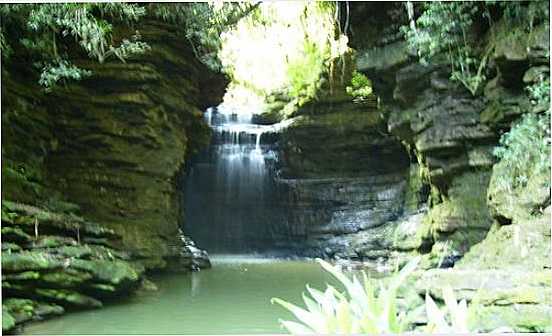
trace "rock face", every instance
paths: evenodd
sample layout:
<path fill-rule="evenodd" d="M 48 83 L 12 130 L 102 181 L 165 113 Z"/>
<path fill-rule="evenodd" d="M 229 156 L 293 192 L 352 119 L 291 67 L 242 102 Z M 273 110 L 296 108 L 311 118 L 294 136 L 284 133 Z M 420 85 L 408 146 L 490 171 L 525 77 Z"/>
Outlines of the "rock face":
<path fill-rule="evenodd" d="M 371 238 L 373 249 L 385 250 L 385 242 L 375 239 L 384 231 L 389 231 L 388 223 L 397 219 L 405 213 L 407 198 L 411 208 L 417 208 L 425 200 L 409 193 L 409 182 L 416 180 L 416 176 L 410 177 L 410 159 L 404 147 L 386 131 L 386 125 L 380 111 L 370 106 L 352 103 L 349 99 L 338 99 L 331 97 L 301 108 L 290 126 L 284 129 L 279 140 L 281 173 L 277 181 L 280 189 L 281 205 L 286 216 L 281 226 L 282 244 L 291 243 L 308 255 L 375 260 L 387 256 L 385 251 L 379 254 L 367 245 L 366 240 Z"/>
<path fill-rule="evenodd" d="M 524 91 L 525 86 L 536 81 L 540 73 L 549 73 L 545 50 L 549 50 L 549 40 L 543 37 L 550 31 L 547 23 L 534 27 L 531 34 L 501 22 L 496 23 L 494 35 L 484 41 L 493 45 L 492 66 L 495 77 L 489 81 L 481 94 L 473 96 L 460 86 L 449 81 L 446 67 L 438 59 L 425 66 L 418 63 L 400 40 L 386 33 L 384 26 L 391 26 L 393 4 L 386 5 L 388 16 L 378 24 L 365 18 L 376 4 L 353 4 L 352 26 L 374 27 L 372 33 L 352 40 L 359 50 L 358 69 L 373 78 L 375 92 L 382 98 L 389 131 L 408 147 L 420 165 L 423 179 L 431 188 L 428 212 L 419 214 L 418 224 L 406 225 L 412 229 L 411 235 L 399 235 L 409 230 L 389 231 L 425 256 L 422 267 L 453 267 L 446 270 L 435 269 L 426 273 L 417 282 L 416 288 L 422 296 L 427 291 L 438 300 L 443 300 L 441 289 L 450 284 L 458 297 L 467 299 L 475 308 L 469 322 L 486 332 L 506 326 L 518 331 L 544 332 L 552 330 L 550 294 L 550 178 L 549 174 L 530 176 L 524 187 L 505 194 L 499 187 L 499 180 L 508 166 L 505 162 L 498 161 L 491 155 L 501 133 L 508 130 L 523 113 L 541 113 L 550 107 L 532 104 Z"/>
<path fill-rule="evenodd" d="M 79 65 L 94 71 L 91 77 L 46 95 L 33 83 L 23 78 L 26 73 L 17 61 L 4 68 L 17 69 L 10 73 L 4 72 L 2 89 L 3 153 L 2 168 L 3 198 L 34 204 L 42 204 L 51 208 L 68 201 L 78 204 L 82 216 L 112 229 L 122 237 L 121 245 L 148 268 L 164 268 L 166 263 L 179 255 L 172 246 L 182 245 L 179 236 L 179 224 L 181 220 L 177 189 L 177 177 L 184 164 L 186 157 L 208 141 L 209 131 L 201 118 L 201 108 L 214 104 L 222 96 L 225 80 L 214 76 L 192 56 L 192 52 L 174 27 L 151 20 L 139 27 L 144 40 L 153 48 L 149 53 L 131 60 L 127 63 L 111 62 L 99 65 L 91 61 L 82 60 Z"/>
<path fill-rule="evenodd" d="M 365 16 L 373 10 L 376 4 L 359 4 L 350 20 L 353 27 L 366 27 L 371 33 L 353 35 L 352 44 L 358 48 L 357 68 L 373 79 L 375 93 L 382 98 L 389 132 L 407 146 L 420 165 L 423 180 L 431 187 L 430 208 L 419 230 L 423 243 L 420 247 L 421 252 L 432 249 L 435 256 L 445 249 L 452 255 L 462 256 L 472 246 L 484 238 L 493 222 L 492 213 L 494 209 L 487 206 L 487 190 L 492 187 L 491 170 L 496 161 L 491 152 L 498 142 L 499 134 L 509 128 L 512 122 L 525 112 L 536 112 L 537 107 L 532 107 L 523 89 L 526 84 L 541 72 L 549 70 L 543 68 L 543 51 L 549 48 L 549 42 L 542 37 L 549 28 L 545 25 L 535 27 L 534 34 L 519 31 L 510 34 L 503 22 L 496 23 L 493 37 L 487 41 L 494 46 L 493 63 L 496 77 L 488 82 L 482 95 L 473 96 L 462 86 L 449 80 L 449 70 L 442 59 L 435 59 L 428 65 L 421 65 L 398 36 L 390 33 L 389 27 L 396 31 L 397 25 L 408 23 L 407 18 L 395 15 L 399 3 L 389 3 L 379 13 L 387 13 L 376 19 L 368 19 L 370 26 L 366 25 Z M 523 45 L 527 43 L 527 48 L 510 48 L 513 37 L 525 36 Z M 497 198 L 509 196 L 496 194 Z"/>
<path fill-rule="evenodd" d="M 145 267 L 132 261 L 129 253 L 115 248 L 122 237 L 111 230 L 72 214 L 56 213 L 28 205 L 2 201 L 2 281 L 3 311 L 13 318 L 13 322 L 2 326 L 4 331 L 12 329 L 17 324 L 61 314 L 66 310 L 102 307 L 102 301 L 127 294 L 139 286 Z"/>
<path fill-rule="evenodd" d="M 181 233 L 180 226 L 182 220 L 177 179 L 188 156 L 209 141 L 209 129 L 202 121 L 201 110 L 208 106 L 217 104 L 222 96 L 226 80 L 212 73 L 193 56 L 193 52 L 174 26 L 146 20 L 138 27 L 144 40 L 153 48 L 150 52 L 122 63 L 115 61 L 99 64 L 84 59 L 76 62 L 79 66 L 93 70 L 91 77 L 46 93 L 36 84 L 37 76 L 23 58 L 2 59 L 2 255 L 4 330 L 12 329 L 15 324 L 59 314 L 69 309 L 94 308 L 115 297 L 128 294 L 140 285 L 145 270 L 194 270 L 211 266 L 207 254 Z"/>

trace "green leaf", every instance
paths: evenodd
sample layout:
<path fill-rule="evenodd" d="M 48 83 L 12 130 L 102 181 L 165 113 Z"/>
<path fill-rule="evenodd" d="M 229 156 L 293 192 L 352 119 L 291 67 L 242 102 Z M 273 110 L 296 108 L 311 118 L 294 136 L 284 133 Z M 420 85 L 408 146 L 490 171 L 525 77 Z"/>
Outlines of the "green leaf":
<path fill-rule="evenodd" d="M 292 334 L 296 335 L 315 334 L 315 332 L 311 329 L 304 325 L 296 322 L 290 321 L 280 320 L 280 323 Z"/>
<path fill-rule="evenodd" d="M 323 333 L 327 332 L 326 322 L 322 319 L 320 314 L 312 313 L 301 308 L 293 304 L 278 298 L 273 298 L 270 302 L 279 304 L 288 310 L 292 313 L 302 322 L 307 326 L 312 329 L 318 333 Z"/>

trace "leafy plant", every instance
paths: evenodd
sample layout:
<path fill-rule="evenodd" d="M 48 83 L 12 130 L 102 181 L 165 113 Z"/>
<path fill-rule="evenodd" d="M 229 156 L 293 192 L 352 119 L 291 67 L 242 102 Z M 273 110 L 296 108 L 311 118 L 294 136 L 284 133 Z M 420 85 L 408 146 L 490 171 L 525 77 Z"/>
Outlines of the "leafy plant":
<path fill-rule="evenodd" d="M 425 300 L 425 305 L 428 322 L 426 328 L 426 332 L 431 333 L 441 333 L 445 334 L 450 333 L 469 333 L 470 331 L 468 325 L 468 308 L 466 300 L 464 300 L 457 302 L 453 291 L 450 286 L 443 287 L 443 298 L 446 306 L 441 311 L 428 293 L 426 293 Z"/>
<path fill-rule="evenodd" d="M 448 334 L 461 333 L 465 334 L 478 332 L 479 331 L 469 327 L 469 320 L 470 310 L 474 306 L 468 307 L 466 299 L 457 302 L 453 289 L 449 286 L 445 286 L 442 290 L 443 297 L 445 305 L 440 309 L 428 293 L 426 293 L 425 300 L 425 307 L 428 320 L 425 330 L 426 333 Z M 495 333 L 513 332 L 512 328 L 506 327 L 500 327 L 490 332 Z"/>
<path fill-rule="evenodd" d="M 372 93 L 372 84 L 370 80 L 363 74 L 357 71 L 356 70 L 353 74 L 351 81 L 351 85 L 346 87 L 346 92 L 354 98 L 353 101 L 362 101 L 368 98 Z"/>
<path fill-rule="evenodd" d="M 51 90 L 52 86 L 53 88 L 57 82 L 61 80 L 70 79 L 79 80 L 83 78 L 92 75 L 90 71 L 79 68 L 65 60 L 59 60 L 57 64 L 49 64 L 43 67 L 39 80 L 39 84 L 46 88 L 47 91 Z"/>
<path fill-rule="evenodd" d="M 335 277 L 346 290 L 342 293 L 329 284 L 324 292 L 312 288 L 307 285 L 307 290 L 311 296 L 303 295 L 303 300 L 307 309 L 301 308 L 293 304 L 274 297 L 270 302 L 279 304 L 295 315 L 299 322 L 289 321 L 281 321 L 282 325 L 290 332 L 294 334 L 347 333 L 399 333 L 405 331 L 407 320 L 404 313 L 399 313 L 397 307 L 397 290 L 407 277 L 416 267 L 420 259 L 415 258 L 393 277 L 387 287 L 380 283 L 379 292 L 363 271 L 363 285 L 355 275 L 351 279 L 337 268 L 320 259 L 316 260 L 324 269 Z"/>
<path fill-rule="evenodd" d="M 549 78 L 542 78 L 536 83 L 527 88 L 528 94 L 533 104 L 539 106 L 543 106 L 545 112 L 540 114 L 526 113 L 517 124 L 512 127 L 510 131 L 501 137 L 499 146 L 495 148 L 494 153 L 501 161 L 501 168 L 499 172 L 497 181 L 499 188 L 506 192 L 510 192 L 517 188 L 524 187 L 528 181 L 529 177 L 535 174 L 548 174 L 550 170 L 550 84 Z"/>
<path fill-rule="evenodd" d="M 290 84 L 289 94 L 293 97 L 297 97 L 304 96 L 308 98 L 314 97 L 319 86 L 320 75 L 324 70 L 324 62 L 323 64 L 324 55 L 320 52 L 316 46 L 308 41 L 305 41 L 304 46 L 304 56 L 297 59 L 288 65 L 287 70 L 287 74 Z"/>
<path fill-rule="evenodd" d="M 541 78 L 538 82 L 534 84 L 527 87 L 528 94 L 533 104 L 536 105 L 542 104 L 549 105 L 550 103 L 550 78 Z"/>
<path fill-rule="evenodd" d="M 117 42 L 113 35 L 113 24 L 117 22 L 129 26 L 138 21 L 147 13 L 142 5 L 122 3 L 98 3 L 72 4 L 48 4 L 4 5 L 0 7 L 2 51 L 8 56 L 16 46 L 20 45 L 28 50 L 41 69 L 39 83 L 47 89 L 51 88 L 60 81 L 68 79 L 77 80 L 89 75 L 89 71 L 81 69 L 71 64 L 68 49 L 72 43 L 77 43 L 89 56 L 101 63 L 114 56 L 124 62 L 131 55 L 143 53 L 149 50 L 149 46 L 140 40 L 140 34 L 136 32 L 127 38 L 119 37 Z M 15 30 L 15 26 L 28 28 Z"/>
<path fill-rule="evenodd" d="M 491 49 L 481 55 L 471 43 L 473 39 L 470 33 L 474 20 L 479 13 L 483 13 L 483 16 L 489 16 L 485 6 L 475 2 L 466 2 L 462 1 L 448 2 L 435 1 L 425 4 L 421 16 L 409 25 L 401 28 L 410 47 L 417 51 L 422 63 L 426 63 L 437 54 L 444 53 L 451 67 L 451 79 L 461 82 L 474 96 L 486 79 L 485 70 Z"/>
<path fill-rule="evenodd" d="M 151 5 L 153 15 L 165 21 L 179 25 L 185 36 L 190 43 L 197 58 L 210 68 L 217 71 L 221 70 L 222 65 L 217 55 L 222 46 L 220 37 L 223 32 L 231 28 L 240 20 L 249 15 L 255 15 L 256 11 L 260 4 L 260 2 L 255 3 L 251 2 L 212 2 L 181 3 L 177 4 L 172 3 L 168 4 L 156 3 Z"/>

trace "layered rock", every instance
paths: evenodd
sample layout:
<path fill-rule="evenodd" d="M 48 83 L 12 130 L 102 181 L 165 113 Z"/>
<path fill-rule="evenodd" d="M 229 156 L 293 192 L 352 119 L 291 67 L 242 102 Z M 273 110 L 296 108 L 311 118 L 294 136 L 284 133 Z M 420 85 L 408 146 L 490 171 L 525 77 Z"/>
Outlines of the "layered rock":
<path fill-rule="evenodd" d="M 145 269 L 138 263 L 132 262 L 130 254 L 117 248 L 122 237 L 111 230 L 72 214 L 56 213 L 28 205 L 3 201 L 2 206 L 2 289 L 4 318 L 8 319 L 13 318 L 13 322 L 2 326 L 4 331 L 12 329 L 16 324 L 62 314 L 65 310 L 101 307 L 103 301 L 127 294 L 140 284 Z"/>
<path fill-rule="evenodd" d="M 523 27 L 513 28 L 502 21 L 493 25 L 493 33 L 483 40 L 493 51 L 490 62 L 494 78 L 490 80 L 479 95 L 473 96 L 460 86 L 449 81 L 448 70 L 438 58 L 427 65 L 419 64 L 410 54 L 403 42 L 389 37 L 379 25 L 374 26 L 378 34 L 373 33 L 367 44 L 359 44 L 358 68 L 374 80 L 375 93 L 380 95 L 387 110 L 389 131 L 407 145 L 420 163 L 424 179 L 431 186 L 430 207 L 410 236 L 412 242 L 418 251 L 424 253 L 422 267 L 455 266 L 446 270 L 437 269 L 424 273 L 415 286 L 421 296 L 428 292 L 442 303 L 442 287 L 450 285 L 458 297 L 468 300 L 473 308 L 470 323 L 484 332 L 500 327 L 508 327 L 518 331 L 544 332 L 552 330 L 552 312 L 549 289 L 552 278 L 550 270 L 550 176 L 546 174 L 531 175 L 524 186 L 507 193 L 500 188 L 500 181 L 508 167 L 507 162 L 497 162 L 492 153 L 500 135 L 525 113 L 541 113 L 550 107 L 532 104 L 524 91 L 526 85 L 537 82 L 539 75 L 549 73 L 545 50 L 549 50 L 548 23 L 535 26 L 530 34 Z M 352 17 L 352 24 L 364 25 L 359 21 L 363 15 L 357 12 L 358 17 Z"/>
<path fill-rule="evenodd" d="M 16 324 L 62 313 L 67 310 L 100 307 L 106 301 L 133 292 L 143 281 L 143 271 L 164 269 L 187 271 L 210 266 L 207 254 L 181 233 L 180 226 L 182 220 L 177 179 L 189 154 L 207 143 L 210 133 L 201 116 L 201 110 L 208 106 L 217 104 L 227 80 L 212 73 L 194 57 L 189 45 L 178 32 L 178 27 L 155 21 L 144 20 L 138 27 L 144 40 L 151 46 L 151 51 L 123 62 L 113 60 L 100 65 L 86 58 L 74 61 L 81 67 L 92 70 L 91 76 L 78 82 L 60 86 L 48 94 L 36 83 L 38 76 L 23 57 L 2 58 L 2 256 L 4 329 L 11 329 Z"/>
<path fill-rule="evenodd" d="M 385 250 L 385 242 L 376 238 L 384 235 L 378 233 L 389 230 L 389 223 L 403 215 L 407 197 L 411 209 L 419 206 L 425 199 L 407 192 L 410 180 L 414 181 L 417 177 L 410 178 L 409 157 L 403 146 L 386 132 L 386 126 L 380 111 L 369 105 L 353 103 L 349 97 L 338 99 L 335 95 L 301 107 L 293 121 L 281 134 L 279 143 L 281 172 L 277 182 L 280 189 L 281 205 L 286 214 L 281 234 L 283 243 L 294 242 L 300 250 L 309 255 L 375 260 L 387 256 L 374 250 Z M 373 242 L 372 246 L 367 246 L 367 238 Z"/>
<path fill-rule="evenodd" d="M 3 149 L 3 198 L 34 204 L 41 204 L 54 208 L 68 200 L 79 205 L 81 215 L 112 229 L 121 236 L 123 247 L 148 268 L 164 268 L 167 262 L 177 259 L 183 246 L 179 237 L 179 223 L 182 219 L 178 201 L 177 176 L 183 167 L 186 157 L 208 141 L 210 132 L 201 119 L 201 109 L 208 105 L 216 104 L 222 95 L 225 80 L 214 76 L 196 59 L 188 45 L 177 32 L 177 27 L 154 21 L 145 21 L 139 28 L 144 40 L 153 48 L 147 53 L 123 63 L 116 61 L 100 64 L 85 60 L 77 62 L 79 66 L 92 70 L 92 77 L 45 94 L 24 75 L 30 75 L 22 68 L 25 64 L 15 60 L 9 66 L 11 73 L 4 72 L 2 89 Z"/>

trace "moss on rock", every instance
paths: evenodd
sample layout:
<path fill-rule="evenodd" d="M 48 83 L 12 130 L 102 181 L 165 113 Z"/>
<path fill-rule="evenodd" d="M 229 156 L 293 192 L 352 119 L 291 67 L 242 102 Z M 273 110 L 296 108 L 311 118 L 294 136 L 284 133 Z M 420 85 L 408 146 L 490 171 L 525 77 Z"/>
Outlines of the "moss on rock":
<path fill-rule="evenodd" d="M 62 260 L 52 255 L 36 252 L 25 251 L 20 253 L 4 254 L 2 256 L 2 271 L 8 273 L 35 270 L 49 270 L 59 268 L 63 266 Z"/>
<path fill-rule="evenodd" d="M 15 327 L 15 319 L 7 310 L 3 304 L 2 309 L 2 331 L 5 332 L 9 331 Z"/>

